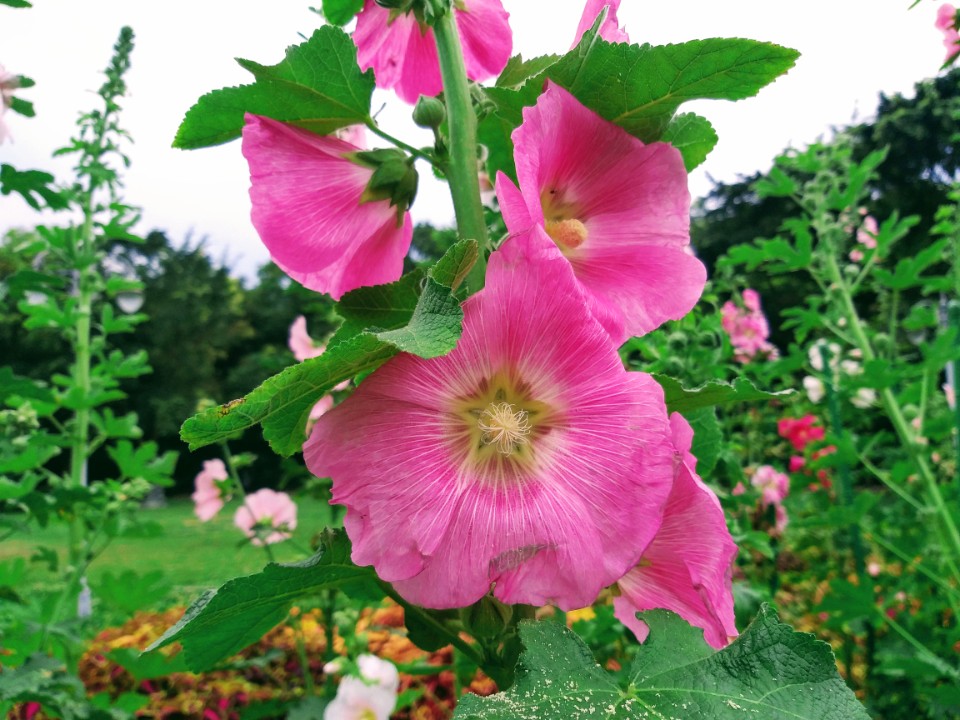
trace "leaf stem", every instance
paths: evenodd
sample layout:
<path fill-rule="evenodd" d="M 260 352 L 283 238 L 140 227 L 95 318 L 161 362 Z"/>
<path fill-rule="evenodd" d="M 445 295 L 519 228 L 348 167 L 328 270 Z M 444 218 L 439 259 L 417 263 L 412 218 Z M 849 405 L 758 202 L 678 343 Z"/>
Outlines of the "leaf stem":
<path fill-rule="evenodd" d="M 434 166 L 438 165 L 437 160 L 431 155 L 421 150 L 414 147 L 382 130 L 372 118 L 368 118 L 365 122 L 366 126 L 370 131 L 389 142 L 395 146 L 408 152 L 412 155 L 429 163 Z"/>

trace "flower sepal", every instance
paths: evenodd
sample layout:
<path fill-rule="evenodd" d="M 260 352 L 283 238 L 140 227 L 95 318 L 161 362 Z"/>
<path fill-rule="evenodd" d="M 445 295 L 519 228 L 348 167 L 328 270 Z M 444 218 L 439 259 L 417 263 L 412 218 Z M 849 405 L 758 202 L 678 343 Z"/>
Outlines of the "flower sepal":
<path fill-rule="evenodd" d="M 492 639 L 500 637 L 510 625 L 513 615 L 513 608 L 488 594 L 472 605 L 460 610 L 460 618 L 465 630 L 471 635 L 479 640 Z"/>
<path fill-rule="evenodd" d="M 375 169 L 360 199 L 360 204 L 388 200 L 391 207 L 396 207 L 398 228 L 403 225 L 405 213 L 413 203 L 417 193 L 419 177 L 414 165 L 414 158 L 399 150 L 389 149 L 379 149 L 370 151 L 363 151 L 351 154 L 347 157 L 356 163 Z"/>

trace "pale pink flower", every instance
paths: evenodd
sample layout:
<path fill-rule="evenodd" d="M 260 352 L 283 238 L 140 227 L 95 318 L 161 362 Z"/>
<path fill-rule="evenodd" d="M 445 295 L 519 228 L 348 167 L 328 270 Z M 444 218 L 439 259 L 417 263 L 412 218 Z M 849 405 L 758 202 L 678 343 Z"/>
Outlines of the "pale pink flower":
<path fill-rule="evenodd" d="M 675 481 L 665 508 L 663 524 L 637 566 L 619 581 L 620 596 L 614 599 L 615 614 L 643 643 L 648 633 L 647 625 L 636 618 L 636 612 L 658 608 L 674 611 L 692 625 L 703 628 L 706 641 L 715 648 L 723 648 L 738 634 L 735 625 L 731 578 L 737 547 L 730 535 L 719 500 L 696 473 L 696 459 L 690 452 L 694 432 L 681 415 L 674 413 L 670 420 L 677 456 Z"/>
<path fill-rule="evenodd" d="M 876 403 L 877 397 L 876 391 L 871 388 L 859 388 L 851 398 L 851 404 L 858 409 L 865 409 L 871 407 Z"/>
<path fill-rule="evenodd" d="M 751 479 L 751 484 L 761 492 L 761 502 L 764 507 L 774 504 L 780 504 L 789 492 L 789 476 L 778 471 L 769 464 L 758 467 Z"/>
<path fill-rule="evenodd" d="M 359 678 L 348 676 L 342 679 L 338 687 L 336 697 L 324 708 L 323 720 L 388 720 L 396 704 L 397 692 L 375 685 L 369 685 Z"/>
<path fill-rule="evenodd" d="M 273 259 L 291 278 L 313 290 L 329 294 L 336 299 L 352 289 L 395 281 L 402 275 L 402 264 L 412 238 L 412 223 L 407 212 L 399 225 L 397 210 L 388 200 L 364 201 L 363 196 L 374 170 L 348 159 L 360 149 L 334 137 L 325 137 L 264 117 L 248 114 L 243 132 L 242 148 L 251 172 L 252 221 Z"/>
<path fill-rule="evenodd" d="M 378 87 L 393 89 L 401 99 L 412 104 L 421 96 L 436 96 L 443 90 L 434 31 L 420 24 L 413 13 L 400 14 L 380 6 L 372 0 L 366 0 L 362 11 L 358 14 L 353 39 L 358 49 L 357 60 L 362 70 L 373 68 Z M 508 22 L 509 14 L 504 10 L 500 0 L 463 0 L 454 4 L 454 15 L 463 51 L 466 72 L 469 79 L 479 82 L 498 75 L 506 65 L 512 50 L 512 32 Z"/>
<path fill-rule="evenodd" d="M 196 515 L 202 522 L 206 522 L 213 518 L 222 508 L 230 494 L 225 483 L 229 477 L 226 467 L 223 461 L 219 459 L 212 459 L 203 462 L 203 468 L 195 478 L 195 490 L 191 497 L 195 504 L 194 510 Z"/>
<path fill-rule="evenodd" d="M 533 226 L 542 226 L 572 266 L 587 295 L 591 309 L 618 345 L 629 336 L 647 333 L 670 319 L 680 319 L 697 303 L 705 284 L 706 270 L 700 261 L 686 252 L 689 245 L 689 199 L 687 176 L 679 150 L 665 143 L 645 144 L 583 106 L 567 91 L 550 82 L 534 107 L 523 109 L 523 123 L 513 134 L 519 190 L 503 173 L 497 173 L 496 190 L 508 231 L 519 234 Z"/>
<path fill-rule="evenodd" d="M 960 53 L 960 34 L 957 29 L 957 10 L 952 4 L 944 3 L 938 10 L 935 26 L 944 33 L 944 37 L 943 44 L 947 51 L 945 59 L 945 63 L 951 60 Z"/>
<path fill-rule="evenodd" d="M 944 383 L 942 386 L 943 391 L 948 405 L 951 410 L 955 408 L 956 404 L 956 395 L 955 390 L 952 384 L 948 383 Z"/>
<path fill-rule="evenodd" d="M 818 378 L 811 376 L 804 376 L 802 383 L 810 401 L 814 403 L 819 403 L 823 398 L 825 394 L 825 387 L 822 381 Z"/>
<path fill-rule="evenodd" d="M 849 259 L 854 263 L 858 263 L 862 261 L 864 257 L 864 255 L 862 251 L 858 249 L 850 250 Z"/>
<path fill-rule="evenodd" d="M 12 137 L 3 119 L 6 109 L 11 105 L 12 99 L 13 91 L 19 87 L 19 76 L 9 72 L 0 64 L 0 144 Z"/>
<path fill-rule="evenodd" d="M 856 239 L 859 244 L 868 249 L 875 249 L 877 246 L 877 237 L 879 233 L 879 228 L 876 219 L 871 215 L 865 215 L 862 224 L 857 232 Z"/>
<path fill-rule="evenodd" d="M 732 301 L 728 301 L 721 307 L 721 325 L 728 335 L 734 350 L 735 360 L 745 363 L 759 356 L 776 357 L 777 353 L 776 348 L 768 341 L 769 333 L 769 325 L 760 305 L 760 298 L 755 290 L 747 289 L 742 292 L 742 308 Z"/>
<path fill-rule="evenodd" d="M 731 492 L 732 496 L 743 496 L 746 492 L 746 488 L 742 482 L 738 482 Z"/>
<path fill-rule="evenodd" d="M 626 371 L 605 330 L 584 310 L 584 297 L 570 266 L 538 227 L 512 238 L 490 257 L 485 289 L 464 302 L 463 336 L 450 355 L 429 360 L 406 354 L 395 357 L 365 379 L 356 392 L 319 420 L 303 451 L 307 465 L 315 475 L 333 479 L 333 502 L 346 505 L 345 527 L 353 545 L 353 562 L 371 566 L 408 601 L 430 608 L 463 607 L 475 602 L 489 591 L 506 604 L 557 605 L 566 611 L 591 605 L 602 588 L 614 583 L 635 565 L 656 532 L 673 479 L 674 455 L 662 390 L 647 374 Z"/>
<path fill-rule="evenodd" d="M 782 535 L 789 523 L 789 518 L 788 513 L 784 505 L 780 504 L 776 504 L 774 507 L 775 521 L 774 530 L 777 535 Z"/>
<path fill-rule="evenodd" d="M 297 524 L 297 507 L 291 498 L 285 493 L 265 488 L 247 496 L 243 505 L 236 510 L 233 523 L 249 537 L 254 545 L 272 544 L 289 539 Z"/>
<path fill-rule="evenodd" d="M 622 0 L 587 0 L 576 32 L 576 36 L 571 48 L 576 46 L 581 40 L 584 33 L 591 28 L 602 10 L 607 7 L 607 14 L 599 30 L 599 37 L 608 42 L 615 43 L 630 43 L 629 37 L 626 31 L 620 27 L 617 14 Z"/>
<path fill-rule="evenodd" d="M 367 681 L 396 694 L 399 688 L 400 679 L 397 667 L 391 662 L 370 654 L 360 654 L 357 659 L 357 664 L 362 677 Z"/>
<path fill-rule="evenodd" d="M 323 345 L 316 345 L 308 333 L 307 330 L 306 318 L 300 314 L 291 325 L 289 330 L 288 345 L 296 360 L 301 362 L 309 358 L 318 357 L 324 352 L 325 348 Z"/>
<path fill-rule="evenodd" d="M 874 561 L 872 561 L 867 564 L 866 570 L 867 574 L 873 577 L 879 576 L 883 569 L 881 563 Z"/>

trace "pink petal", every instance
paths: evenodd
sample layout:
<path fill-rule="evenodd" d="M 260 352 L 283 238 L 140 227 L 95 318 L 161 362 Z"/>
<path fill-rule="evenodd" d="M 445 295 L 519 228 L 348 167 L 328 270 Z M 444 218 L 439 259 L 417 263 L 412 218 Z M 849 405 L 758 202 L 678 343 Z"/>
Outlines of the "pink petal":
<path fill-rule="evenodd" d="M 495 183 L 495 191 L 501 212 L 508 228 L 515 232 L 525 231 L 533 225 L 533 221 L 527 208 L 525 199 L 516 186 L 503 172 L 498 171 Z"/>
<path fill-rule="evenodd" d="M 952 4 L 948 3 L 944 3 L 938 8 L 937 17 L 935 22 L 935 26 L 942 31 L 946 31 L 955 26 L 957 9 Z"/>
<path fill-rule="evenodd" d="M 307 331 L 306 318 L 302 315 L 297 317 L 291 325 L 289 332 L 288 345 L 296 360 L 299 362 L 309 358 L 317 357 L 323 353 L 325 348 L 322 346 L 315 345 L 313 340 L 309 335 Z"/>
<path fill-rule="evenodd" d="M 571 217 L 581 222 L 586 234 L 580 246 L 564 250 L 599 314 L 619 315 L 624 334 L 612 338 L 619 343 L 628 335 L 644 334 L 668 320 L 683 317 L 698 300 L 706 280 L 705 267 L 689 253 L 689 194 L 683 161 L 677 149 L 661 142 L 647 145 L 593 113 L 564 90 L 550 82 L 534 107 L 523 110 L 524 122 L 513 134 L 518 180 L 530 221 L 545 225 L 547 220 Z M 505 217 L 510 232 L 523 232 L 522 217 L 506 183 L 498 183 L 508 207 Z M 545 219 L 546 207 L 557 215 Z"/>
<path fill-rule="evenodd" d="M 630 39 L 626 31 L 620 28 L 617 14 L 621 0 L 587 0 L 576 32 L 576 36 L 571 49 L 579 43 L 584 33 L 592 27 L 603 8 L 608 8 L 608 13 L 599 30 L 599 35 L 603 40 L 613 43 L 629 43 Z"/>
<path fill-rule="evenodd" d="M 455 10 L 455 17 L 463 51 L 467 75 L 472 80 L 480 82 L 496 76 L 504 69 L 511 55 L 512 49 L 512 30 L 509 24 L 509 15 L 504 9 L 500 0 L 466 0 L 464 10 Z"/>
<path fill-rule="evenodd" d="M 727 529 L 723 511 L 716 497 L 695 473 L 696 460 L 690 452 L 693 434 L 689 425 L 677 412 L 669 417 L 679 459 L 675 482 L 666 507 L 662 526 L 638 565 L 619 581 L 621 596 L 615 600 L 615 615 L 643 641 L 647 632 L 645 625 L 636 619 L 635 612 L 663 608 L 677 613 L 691 624 L 704 629 L 706 641 L 715 648 L 725 647 L 736 634 L 731 583 L 732 564 L 738 551 Z"/>
<path fill-rule="evenodd" d="M 583 311 L 584 299 L 567 261 L 544 239 L 539 244 L 509 243 L 491 256 L 486 288 L 465 303 L 464 333 L 454 352 L 429 361 L 403 353 L 370 375 L 349 398 L 320 418 L 303 452 L 312 473 L 333 478 L 333 501 L 347 506 L 345 525 L 353 544 L 353 561 L 372 566 L 406 598 L 427 607 L 459 607 L 475 602 L 494 585 L 496 596 L 507 603 L 556 604 L 568 610 L 590 604 L 604 585 L 612 583 L 634 564 L 655 533 L 672 480 L 672 449 L 661 389 L 648 375 L 626 372 L 604 329 Z M 510 464 L 499 474 L 470 462 L 455 407 L 500 373 L 517 378 L 532 398 L 549 406 L 552 418 L 534 438 L 535 462 L 518 471 Z M 523 251 L 527 246 L 544 250 L 533 260 Z"/>
<path fill-rule="evenodd" d="M 387 200 L 361 203 L 361 197 L 373 171 L 345 158 L 358 149 L 333 137 L 323 137 L 264 117 L 247 115 L 243 135 L 243 152 L 250 166 L 251 180 L 252 221 L 275 262 L 294 279 L 313 290 L 330 294 L 336 299 L 346 292 L 357 287 L 387 283 L 399 278 L 412 235 L 412 226 L 406 213 L 402 227 L 397 227 L 396 211 Z"/>

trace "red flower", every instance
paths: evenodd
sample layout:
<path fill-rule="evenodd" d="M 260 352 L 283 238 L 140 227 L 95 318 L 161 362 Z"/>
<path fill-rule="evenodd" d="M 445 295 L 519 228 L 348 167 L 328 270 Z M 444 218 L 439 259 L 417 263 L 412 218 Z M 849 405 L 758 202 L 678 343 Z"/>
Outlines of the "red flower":
<path fill-rule="evenodd" d="M 811 442 L 823 439 L 825 435 L 825 431 L 823 427 L 816 425 L 817 419 L 814 415 L 807 415 L 801 418 L 783 418 L 778 421 L 778 432 L 780 436 L 788 440 L 797 451 L 802 451 Z"/>

